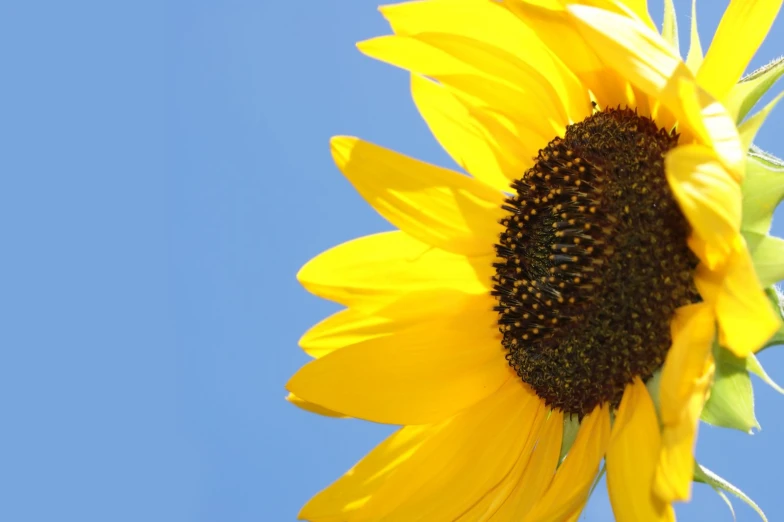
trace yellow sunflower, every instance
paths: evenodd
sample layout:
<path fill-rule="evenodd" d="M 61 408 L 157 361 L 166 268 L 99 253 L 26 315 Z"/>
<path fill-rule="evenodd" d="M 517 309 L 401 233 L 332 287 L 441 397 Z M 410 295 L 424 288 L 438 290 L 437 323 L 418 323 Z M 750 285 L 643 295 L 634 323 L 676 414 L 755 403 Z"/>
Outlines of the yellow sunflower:
<path fill-rule="evenodd" d="M 671 6 L 663 36 L 655 29 L 644 0 L 429 0 L 382 7 L 394 34 L 359 43 L 363 53 L 411 72 L 412 97 L 437 140 L 469 175 L 434 166 L 353 137 L 334 137 L 331 144 L 334 161 L 363 197 L 398 230 L 356 239 L 321 254 L 304 266 L 297 277 L 309 291 L 347 307 L 309 330 L 300 343 L 313 358 L 287 384 L 292 403 L 321 414 L 353 417 L 403 426 L 303 508 L 300 517 L 315 522 L 364 521 L 560 521 L 577 519 L 605 462 L 609 494 L 615 517 L 622 521 L 673 520 L 672 502 L 688 499 L 695 472 L 693 452 L 699 419 L 713 383 L 717 348 L 742 360 L 762 348 L 780 326 L 780 317 L 764 290 L 742 231 L 747 151 L 769 108 L 738 125 L 749 109 L 750 94 L 735 86 L 778 13 L 782 0 L 731 1 L 705 57 L 695 37 L 685 63 L 676 51 Z"/>

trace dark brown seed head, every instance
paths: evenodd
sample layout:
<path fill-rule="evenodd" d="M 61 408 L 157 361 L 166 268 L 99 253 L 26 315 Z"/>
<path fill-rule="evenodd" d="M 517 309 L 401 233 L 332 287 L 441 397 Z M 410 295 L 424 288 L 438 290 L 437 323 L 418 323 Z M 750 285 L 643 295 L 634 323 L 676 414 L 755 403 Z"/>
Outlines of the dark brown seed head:
<path fill-rule="evenodd" d="M 664 154 L 678 143 L 678 134 L 663 131 L 652 120 L 627 109 L 607 109 L 567 128 L 564 138 L 556 138 L 540 151 L 534 166 L 512 185 L 512 193 L 503 206 L 509 214 L 500 221 L 505 228 L 496 247 L 498 257 L 493 294 L 498 298 L 499 325 L 509 363 L 548 405 L 582 417 L 602 402 L 617 406 L 626 385 L 638 376 L 645 380 L 661 365 L 671 343 L 670 324 L 675 308 L 699 300 L 692 276 L 697 261 L 687 246 L 689 227 L 672 195 L 664 174 Z"/>

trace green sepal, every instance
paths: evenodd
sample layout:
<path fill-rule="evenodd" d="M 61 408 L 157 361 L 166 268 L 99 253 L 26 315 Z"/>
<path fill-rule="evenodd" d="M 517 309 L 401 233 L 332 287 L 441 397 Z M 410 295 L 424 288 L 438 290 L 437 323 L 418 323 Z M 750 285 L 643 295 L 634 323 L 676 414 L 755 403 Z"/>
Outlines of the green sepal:
<path fill-rule="evenodd" d="M 766 166 L 780 169 L 784 168 L 784 160 L 773 155 L 754 145 L 753 144 L 748 152 L 748 156 L 756 159 Z"/>
<path fill-rule="evenodd" d="M 778 103 L 784 96 L 784 92 L 781 92 L 771 101 L 760 110 L 754 114 L 750 116 L 737 127 L 742 147 L 746 150 L 750 149 L 759 130 Z"/>
<path fill-rule="evenodd" d="M 742 231 L 745 240 L 754 265 L 755 271 L 762 287 L 767 287 L 776 283 L 784 279 L 784 239 L 777 237 L 750 231 Z"/>
<path fill-rule="evenodd" d="M 720 494 L 729 505 L 734 518 L 734 511 L 726 496 L 722 495 L 722 492 L 727 492 L 740 499 L 752 508 L 761 518 L 765 522 L 768 520 L 761 508 L 747 495 L 738 488 L 729 482 L 695 461 L 694 476 L 693 481 L 709 485 L 715 491 Z"/>
<path fill-rule="evenodd" d="M 784 197 L 784 163 L 777 159 L 753 147 L 747 156 L 746 175 L 741 187 L 742 195 L 742 214 L 741 231 L 745 234 L 749 232 L 766 235 L 770 229 L 773 213 L 778 204 Z"/>
<path fill-rule="evenodd" d="M 784 321 L 784 296 L 783 297 L 774 285 L 765 289 L 765 292 L 778 316 Z M 780 328 L 763 346 L 758 352 L 771 346 L 784 344 L 784 322 Z"/>
<path fill-rule="evenodd" d="M 704 422 L 720 427 L 736 429 L 748 433 L 755 428 L 760 428 L 754 412 L 754 396 L 750 375 L 754 374 L 767 384 L 780 393 L 784 394 L 784 388 L 780 387 L 766 372 L 754 353 L 745 358 L 740 358 L 725 348 L 714 344 L 714 357 L 716 368 L 710 396 L 704 407 L 701 418 Z M 771 341 L 779 343 L 784 335 L 780 330 Z M 772 292 L 775 300 L 779 299 L 774 289 L 767 289 L 768 293 Z"/>
<path fill-rule="evenodd" d="M 662 31 L 662 36 L 673 48 L 676 54 L 680 55 L 679 44 L 677 18 L 673 0 L 664 0 L 664 9 Z"/>
<path fill-rule="evenodd" d="M 565 415 L 563 422 L 563 432 L 561 448 L 558 463 L 558 467 L 562 463 L 565 457 L 571 448 L 575 440 L 580 427 L 577 415 Z"/>
<path fill-rule="evenodd" d="M 661 415 L 660 385 L 662 372 L 662 368 L 658 368 L 652 375 L 645 384 L 649 394 L 653 402 L 659 423 L 660 427 L 662 426 Z"/>
<path fill-rule="evenodd" d="M 784 56 L 783 56 L 756 70 L 743 78 L 732 89 L 726 101 L 726 105 L 730 113 L 736 115 L 736 123 L 741 122 L 753 107 L 784 73 Z"/>
<path fill-rule="evenodd" d="M 692 0 L 691 13 L 690 40 L 690 45 L 685 62 L 688 68 L 695 74 L 697 73 L 703 61 L 703 53 L 698 32 L 696 8 L 696 0 Z"/>
<path fill-rule="evenodd" d="M 754 397 L 752 385 L 749 373 L 746 368 L 745 360 L 738 357 L 728 350 L 714 343 L 715 375 L 709 398 L 705 405 L 701 414 L 701 420 L 715 426 L 740 430 L 745 433 L 751 433 L 760 427 L 755 416 L 754 407 Z"/>
<path fill-rule="evenodd" d="M 745 360 L 746 368 L 749 372 L 755 374 L 763 381 L 779 393 L 784 394 L 784 388 L 780 387 L 766 372 L 759 361 L 754 354 L 750 354 Z"/>

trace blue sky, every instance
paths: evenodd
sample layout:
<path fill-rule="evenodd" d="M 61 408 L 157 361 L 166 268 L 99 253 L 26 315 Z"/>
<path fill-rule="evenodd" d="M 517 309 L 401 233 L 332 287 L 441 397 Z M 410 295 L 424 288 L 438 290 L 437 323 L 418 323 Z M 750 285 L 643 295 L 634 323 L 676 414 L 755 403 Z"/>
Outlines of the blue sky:
<path fill-rule="evenodd" d="M 300 334 L 337 307 L 304 293 L 293 278 L 299 267 L 313 255 L 341 241 L 390 228 L 351 188 L 331 163 L 327 141 L 332 134 L 353 134 L 438 164 L 452 166 L 412 107 L 406 74 L 359 55 L 353 42 L 388 31 L 372 2 L 170 1 L 125 3 L 76 0 L 72 2 L 8 2 L 0 8 L 1 118 L 0 234 L 5 246 L 0 262 L 1 363 L 0 519 L 17 521 L 290 521 L 308 498 L 340 475 L 392 429 L 354 420 L 325 419 L 301 411 L 285 402 L 284 382 L 307 358 L 296 346 Z M 751 494 L 775 521 L 784 518 L 777 470 L 783 467 L 784 398 L 757 381 L 757 413 L 764 430 L 752 436 L 708 428 L 701 430 L 698 454 L 701 461 Z M 695 487 L 693 504 L 677 508 L 682 520 L 732 520 L 721 500 L 706 487 Z M 783 157 L 784 108 L 777 110 L 761 132 L 758 145 Z M 779 20 L 751 66 L 759 66 L 784 52 L 784 21 Z M 698 9 L 705 48 L 726 2 L 701 2 Z M 600 490 L 585 510 L 584 520 L 605 521 L 611 515 L 606 497 Z M 784 382 L 784 352 L 774 347 L 760 356 L 771 375 Z M 752 511 L 736 501 L 738 520 L 756 520 Z M 688 2 L 678 2 L 683 30 L 687 21 Z M 650 2 L 657 19 L 661 4 Z"/>

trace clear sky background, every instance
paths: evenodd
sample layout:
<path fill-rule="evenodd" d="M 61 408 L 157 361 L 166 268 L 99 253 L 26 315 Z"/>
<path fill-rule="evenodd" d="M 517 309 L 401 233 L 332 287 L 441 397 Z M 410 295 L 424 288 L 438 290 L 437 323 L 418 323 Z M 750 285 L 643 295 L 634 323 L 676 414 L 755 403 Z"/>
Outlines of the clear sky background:
<path fill-rule="evenodd" d="M 326 419 L 299 410 L 285 401 L 284 382 L 308 359 L 296 346 L 301 333 L 337 308 L 304 292 L 294 279 L 298 268 L 312 256 L 344 240 L 390 228 L 353 190 L 332 164 L 327 145 L 332 134 L 354 134 L 437 164 L 453 165 L 430 135 L 409 98 L 407 74 L 363 57 L 354 48 L 355 41 L 388 32 L 373 3 L 359 0 L 282 2 L 263 0 L 116 2 L 74 0 L 70 2 L 4 2 L 0 10 L 0 144 L 0 318 L 0 521 L 193 522 L 293 521 L 301 505 L 379 442 L 393 428 L 352 420 Z M 753 436 L 703 427 L 700 435 L 698 458 L 755 497 L 772 521 L 784 519 L 780 472 L 784 467 L 784 398 L 757 380 L 757 413 L 764 430 Z M 693 504 L 677 509 L 682 520 L 733 520 L 720 499 L 705 486 L 695 486 Z M 765 149 L 784 157 L 784 107 L 777 109 L 757 140 Z M 706 48 L 726 1 L 701 1 L 699 7 L 700 28 Z M 780 19 L 751 66 L 757 67 L 784 52 L 784 20 Z M 611 516 L 605 492 L 599 488 L 582 519 L 603 522 Z M 784 350 L 772 348 L 760 356 L 771 375 L 784 382 Z M 682 46 L 687 46 L 688 4 L 680 1 Z M 751 510 L 735 501 L 739 521 L 756 519 Z M 650 7 L 660 21 L 660 1 Z"/>

